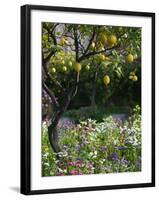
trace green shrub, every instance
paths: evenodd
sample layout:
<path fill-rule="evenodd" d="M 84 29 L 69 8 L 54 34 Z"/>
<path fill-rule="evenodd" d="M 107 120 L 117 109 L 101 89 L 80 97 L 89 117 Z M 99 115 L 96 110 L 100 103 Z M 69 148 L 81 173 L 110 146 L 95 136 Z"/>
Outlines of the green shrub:
<path fill-rule="evenodd" d="M 109 116 L 110 114 L 115 113 L 123 113 L 128 114 L 130 112 L 130 108 L 120 107 L 114 107 L 116 106 L 110 107 L 103 107 L 96 106 L 92 107 L 83 107 L 79 109 L 74 109 L 66 111 L 64 114 L 65 117 L 68 117 L 74 119 L 78 124 L 78 122 L 86 120 L 90 118 L 90 119 L 94 119 L 98 122 L 104 121 L 103 120 L 103 118 L 105 118 Z"/>

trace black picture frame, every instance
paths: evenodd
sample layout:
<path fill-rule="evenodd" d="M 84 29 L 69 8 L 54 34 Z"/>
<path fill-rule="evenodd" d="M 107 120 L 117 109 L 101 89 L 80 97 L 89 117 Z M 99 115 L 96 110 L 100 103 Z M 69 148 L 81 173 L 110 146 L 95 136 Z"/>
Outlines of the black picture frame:
<path fill-rule="evenodd" d="M 75 192 L 97 190 L 119 189 L 134 188 L 147 187 L 151 187 L 155 186 L 155 13 L 141 12 L 123 11 L 107 10 L 93 9 L 83 8 L 61 7 L 48 6 L 38 5 L 25 5 L 21 7 L 21 181 L 20 185 L 22 194 L 30 195 L 37 194 L 59 193 L 66 192 Z M 31 31 L 31 11 L 34 10 L 56 11 L 73 12 L 81 13 L 106 14 L 127 16 L 132 16 L 151 17 L 152 21 L 152 31 L 151 29 L 152 37 L 151 41 L 152 49 L 152 61 L 151 65 L 152 69 L 152 103 L 151 107 L 152 111 L 152 118 L 151 122 L 152 126 L 152 130 L 151 134 L 152 138 L 152 144 L 151 154 L 152 158 L 151 165 L 151 183 L 132 184 L 116 185 L 98 186 L 71 188 L 39 190 L 31 190 L 31 77 Z"/>

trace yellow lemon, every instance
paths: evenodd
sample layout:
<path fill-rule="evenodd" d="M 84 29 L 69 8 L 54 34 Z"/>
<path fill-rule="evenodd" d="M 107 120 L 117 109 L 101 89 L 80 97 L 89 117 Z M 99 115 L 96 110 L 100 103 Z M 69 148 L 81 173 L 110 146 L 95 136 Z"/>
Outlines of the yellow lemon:
<path fill-rule="evenodd" d="M 108 38 L 108 42 L 111 46 L 112 45 L 116 44 L 117 40 L 117 37 L 114 35 L 110 35 Z"/>
<path fill-rule="evenodd" d="M 57 70 L 53 67 L 51 70 L 52 73 L 55 73 L 56 71 Z"/>
<path fill-rule="evenodd" d="M 127 61 L 130 63 L 132 63 L 134 59 L 134 58 L 132 54 L 128 54 L 127 57 Z"/>
<path fill-rule="evenodd" d="M 63 64 L 65 64 L 65 61 L 63 60 L 60 62 Z"/>
<path fill-rule="evenodd" d="M 133 79 L 133 76 L 131 75 L 130 74 L 129 79 Z"/>
<path fill-rule="evenodd" d="M 135 58 L 133 59 L 135 59 L 139 58 L 138 57 L 137 53 L 136 55 L 135 53 L 133 57 Z"/>
<path fill-rule="evenodd" d="M 93 41 L 90 46 L 90 50 L 94 50 L 95 46 L 95 43 Z"/>
<path fill-rule="evenodd" d="M 103 79 L 104 84 L 107 85 L 110 83 L 110 77 L 107 75 L 105 75 Z"/>
<path fill-rule="evenodd" d="M 72 67 L 72 61 L 69 61 L 68 64 L 69 67 Z"/>
<path fill-rule="evenodd" d="M 106 34 L 102 33 L 100 33 L 99 37 L 99 41 L 104 45 L 107 43 L 107 38 Z"/>
<path fill-rule="evenodd" d="M 77 73 L 81 71 L 81 67 L 82 68 L 80 63 L 76 62 L 74 66 L 74 69 Z"/>
<path fill-rule="evenodd" d="M 90 66 L 88 65 L 86 65 L 86 70 L 89 70 L 90 68 Z"/>
<path fill-rule="evenodd" d="M 99 60 L 102 61 L 104 61 L 106 59 L 105 55 L 101 54 L 99 56 Z"/>
<path fill-rule="evenodd" d="M 133 81 L 137 81 L 138 79 L 138 78 L 135 74 L 132 79 Z"/>
<path fill-rule="evenodd" d="M 64 65 L 62 69 L 64 73 L 65 72 L 67 71 L 67 67 L 65 66 Z"/>
<path fill-rule="evenodd" d="M 130 75 L 133 76 L 135 75 L 135 72 L 130 72 Z"/>

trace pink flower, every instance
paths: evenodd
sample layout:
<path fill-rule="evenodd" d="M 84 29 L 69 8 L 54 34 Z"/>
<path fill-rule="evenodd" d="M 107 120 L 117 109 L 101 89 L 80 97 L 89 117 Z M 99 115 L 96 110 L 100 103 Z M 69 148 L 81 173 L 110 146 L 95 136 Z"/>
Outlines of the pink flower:
<path fill-rule="evenodd" d="M 75 165 L 77 163 L 73 162 L 68 162 L 68 165 L 72 166 L 70 165 Z"/>
<path fill-rule="evenodd" d="M 71 175 L 76 175 L 80 172 L 77 170 L 73 170 L 69 172 Z"/>
<path fill-rule="evenodd" d="M 76 167 L 81 167 L 81 164 L 80 163 L 76 163 Z"/>
<path fill-rule="evenodd" d="M 93 166 L 92 164 L 88 164 L 88 168 L 90 169 L 94 167 Z"/>

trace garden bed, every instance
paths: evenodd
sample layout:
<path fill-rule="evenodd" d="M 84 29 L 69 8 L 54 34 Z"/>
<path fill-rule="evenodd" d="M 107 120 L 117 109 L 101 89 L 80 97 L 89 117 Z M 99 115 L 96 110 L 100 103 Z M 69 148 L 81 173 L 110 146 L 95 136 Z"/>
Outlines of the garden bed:
<path fill-rule="evenodd" d="M 42 175 L 45 176 L 71 175 L 75 175 L 105 173 L 132 172 L 141 171 L 141 129 L 140 131 L 141 121 L 140 108 L 137 106 L 134 110 L 133 114 L 123 120 L 118 120 L 117 117 L 123 118 L 127 114 L 115 114 L 114 116 L 109 114 L 106 117 L 99 121 L 95 120 L 88 118 L 82 121 L 75 122 L 66 117 L 63 118 L 64 125 L 63 132 L 60 136 L 60 140 L 59 141 L 62 151 L 58 153 L 58 159 L 56 158 L 57 154 L 53 152 L 49 144 L 47 134 L 47 125 L 45 122 L 43 125 L 43 140 L 42 153 L 43 170 Z M 69 112 L 68 110 L 67 115 L 71 112 L 70 118 L 75 112 L 77 116 L 77 111 Z M 88 111 L 87 113 L 84 117 L 88 116 Z"/>

